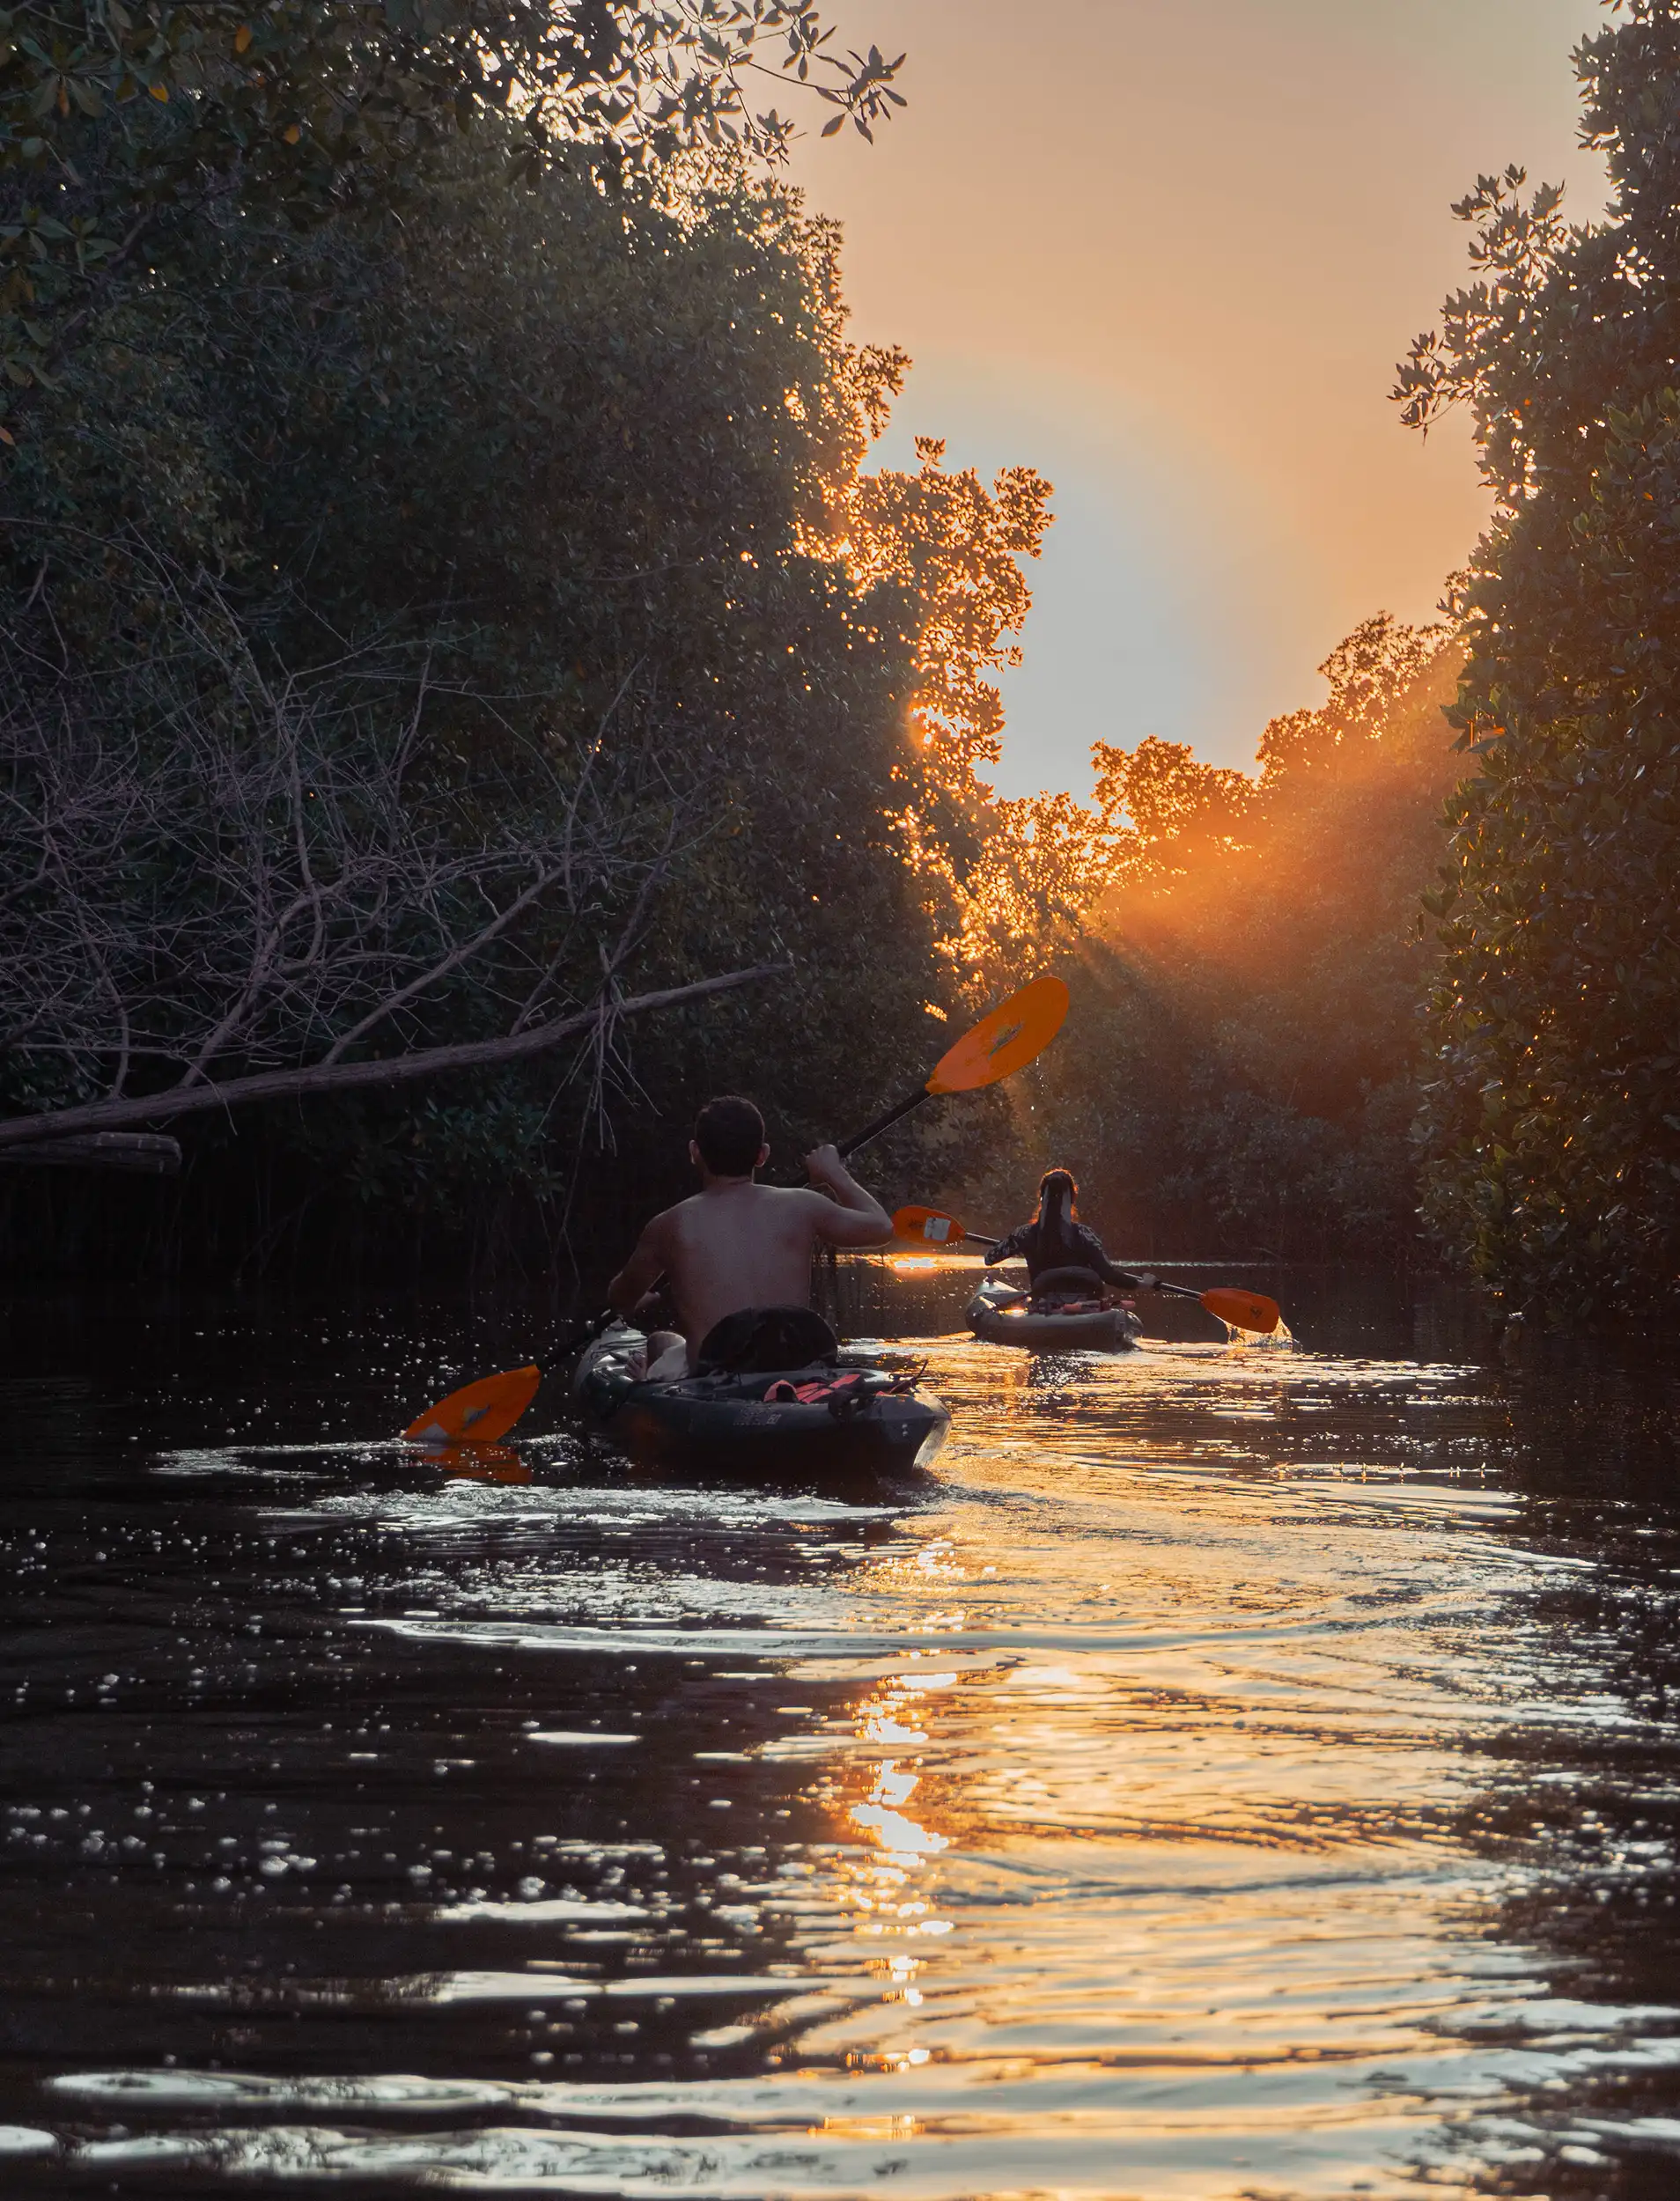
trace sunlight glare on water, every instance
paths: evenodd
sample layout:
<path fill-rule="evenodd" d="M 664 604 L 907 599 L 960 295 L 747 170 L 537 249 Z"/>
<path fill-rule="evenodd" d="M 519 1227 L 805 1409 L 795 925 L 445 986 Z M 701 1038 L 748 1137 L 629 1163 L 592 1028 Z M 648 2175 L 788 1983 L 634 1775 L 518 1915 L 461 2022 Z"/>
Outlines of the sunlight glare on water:
<path fill-rule="evenodd" d="M 547 1414 L 497 1470 L 465 1477 L 378 1442 L 400 1408 L 532 1343 L 458 1310 L 390 1304 L 355 1310 L 10 1321 L 14 1346 L 5 1550 L 13 1657 L 0 1887 L 11 1983 L 0 2151 L 17 2191 L 232 2191 L 306 2178 L 611 2194 L 1242 2197 L 1528 2193 L 1661 2195 L 1680 2176 L 1680 1992 L 1675 1991 L 1673 1388 L 1415 1356 L 1396 1331 L 1349 1351 L 1231 1349 L 1200 1332 L 1111 1358 L 1033 1358 L 948 1335 L 907 1338 L 956 1419 L 934 1477 L 867 1494 L 699 1488 L 644 1478 Z M 947 1331 L 960 1279 L 921 1280 Z"/>

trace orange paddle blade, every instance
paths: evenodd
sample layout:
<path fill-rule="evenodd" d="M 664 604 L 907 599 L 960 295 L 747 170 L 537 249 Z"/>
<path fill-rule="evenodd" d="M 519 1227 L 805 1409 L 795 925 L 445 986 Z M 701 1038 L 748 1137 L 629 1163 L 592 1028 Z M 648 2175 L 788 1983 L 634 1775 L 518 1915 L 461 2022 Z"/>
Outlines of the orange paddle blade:
<path fill-rule="evenodd" d="M 503 1443 L 471 1443 L 447 1445 L 431 1453 L 431 1463 L 446 1477 L 506 1484 L 529 1485 L 533 1479 L 532 1470 L 512 1446 Z"/>
<path fill-rule="evenodd" d="M 895 1234 L 902 1238 L 937 1245 L 959 1244 L 968 1236 L 962 1224 L 948 1215 L 927 1207 L 907 1206 L 895 1211 L 892 1219 Z"/>
<path fill-rule="evenodd" d="M 459 1389 L 413 1422 L 403 1432 L 405 1439 L 436 1448 L 460 1443 L 481 1445 L 494 1444 L 507 1433 L 529 1406 L 541 1382 L 541 1370 L 533 1365 L 485 1377 Z"/>
<path fill-rule="evenodd" d="M 1233 1327 L 1256 1333 L 1269 1334 L 1278 1328 L 1281 1313 L 1277 1302 L 1268 1297 L 1235 1288 L 1215 1288 L 1201 1295 L 1200 1304 L 1209 1312 Z"/>
<path fill-rule="evenodd" d="M 1068 988 L 1061 978 L 1046 974 L 1010 997 L 955 1043 L 939 1061 L 925 1085 L 928 1093 L 941 1094 L 980 1088 L 1006 1078 L 1032 1060 L 1062 1027 L 1069 1005 Z"/>

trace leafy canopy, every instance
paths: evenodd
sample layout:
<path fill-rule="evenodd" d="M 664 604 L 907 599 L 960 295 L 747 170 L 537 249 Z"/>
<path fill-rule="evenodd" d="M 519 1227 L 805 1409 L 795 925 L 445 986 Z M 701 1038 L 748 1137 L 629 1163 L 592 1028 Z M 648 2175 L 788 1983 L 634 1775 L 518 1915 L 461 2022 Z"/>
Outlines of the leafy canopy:
<path fill-rule="evenodd" d="M 989 972 L 1052 958 L 1073 984 L 1082 1044 L 1045 1061 L 1029 1118 L 1032 1162 L 1065 1161 L 1086 1183 L 1106 1225 L 1142 1252 L 1238 1251 L 1256 1244 L 1313 1255 L 1403 1249 L 1415 1232 L 1413 1175 L 1406 1130 L 1416 1105 L 1416 1004 L 1427 960 L 1415 924 L 1416 898 L 1442 854 L 1440 805 L 1457 774 L 1441 706 L 1452 691 L 1459 660 L 1444 628 L 1411 629 L 1382 615 L 1357 628 L 1321 668 L 1330 690 L 1324 703 L 1272 720 L 1261 737 L 1255 777 L 1200 762 L 1187 746 L 1157 739 L 1094 745 L 1094 800 L 1052 794 L 998 806 L 984 858 L 966 880 L 962 953 Z M 1000 1209 L 1008 1193 L 1001 1183 L 976 1197 Z"/>
<path fill-rule="evenodd" d="M 749 103 L 747 80 L 758 74 L 804 88 L 835 110 L 829 130 L 851 121 L 866 136 L 903 100 L 892 85 L 904 57 L 837 53 L 812 0 L 39 0 L 0 11 L 0 372 L 15 389 L 48 379 L 114 282 L 154 278 L 181 245 L 180 218 L 217 206 L 307 224 L 358 196 L 390 201 L 418 150 L 492 112 L 513 124 L 512 167 L 527 175 L 555 157 L 655 169 L 683 148 L 744 146 L 770 157 L 783 150 L 792 124 Z"/>
<path fill-rule="evenodd" d="M 281 1150 L 311 1143 L 300 1188 L 353 1184 L 374 1208 L 463 1213 L 463 1175 L 500 1195 L 578 1170 L 583 1200 L 648 1197 L 648 1156 L 682 1160 L 668 1130 L 711 1086 L 756 1086 L 784 1125 L 811 1137 L 869 1114 L 922 1052 L 931 959 L 889 817 L 917 788 L 904 723 L 920 604 L 900 579 L 855 576 L 823 527 L 857 473 L 901 372 L 898 357 L 846 342 L 836 235 L 772 176 L 689 178 L 680 199 L 601 191 L 593 177 L 554 166 L 509 188 L 505 121 L 419 152 L 402 225 L 354 204 L 313 226 L 195 221 L 193 279 L 111 296 L 0 480 L 0 617 L 55 667 L 63 645 L 130 718 L 151 710 L 152 667 L 179 666 L 181 708 L 239 715 L 254 747 L 269 735 L 136 579 L 154 557 L 215 576 L 270 675 L 310 681 L 373 644 L 435 666 L 415 790 L 452 789 L 451 812 L 494 835 L 521 814 L 541 833 L 595 815 L 606 863 L 575 869 L 576 909 L 508 937 L 564 1001 L 587 1003 L 763 961 L 795 961 L 780 998 L 722 1002 L 603 1037 L 564 1092 L 543 1066 L 444 1087 L 430 1110 L 321 1102 L 262 1134 Z M 447 1043 L 478 1036 L 485 998 L 463 979 L 416 1003 L 416 1039 Z M 392 681 L 344 730 L 358 772 L 396 740 L 409 706 Z M 236 1207 L 254 1174 L 230 1153 L 222 1191 Z M 622 1167 L 585 1169 L 599 1137 L 622 1144 Z M 166 901 L 191 888 L 179 865 L 158 880 Z"/>
<path fill-rule="evenodd" d="M 1671 1288 L 1680 1262 L 1680 935 L 1673 891 L 1680 841 L 1680 11 L 1672 0 L 1635 0 L 1577 49 L 1584 142 L 1606 153 L 1613 192 L 1603 223 L 1566 225 L 1556 187 L 1529 193 L 1520 168 L 1483 179 L 1455 210 L 1474 230 L 1475 283 L 1448 301 L 1441 328 L 1415 343 L 1396 390 L 1410 423 L 1425 428 L 1452 406 L 1468 407 L 1497 511 L 1460 593 L 1469 664 L 1455 715 L 1474 768 L 1453 802 L 1451 858 L 1429 903 L 1444 953 L 1427 1011 L 1433 1059 L 1423 1126 L 1427 1208 L 1446 1239 L 1508 1302 L 1569 1318 L 1642 1305 Z"/>

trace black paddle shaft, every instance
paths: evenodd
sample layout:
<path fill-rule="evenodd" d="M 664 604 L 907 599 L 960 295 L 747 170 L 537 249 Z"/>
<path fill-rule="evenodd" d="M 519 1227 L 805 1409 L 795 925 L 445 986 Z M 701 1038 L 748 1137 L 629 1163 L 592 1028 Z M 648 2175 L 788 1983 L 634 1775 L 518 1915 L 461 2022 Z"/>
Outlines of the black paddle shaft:
<path fill-rule="evenodd" d="M 927 1088 L 924 1087 L 882 1115 L 861 1131 L 840 1145 L 836 1150 L 843 1159 L 848 1158 L 875 1138 L 932 1096 Z"/>
<path fill-rule="evenodd" d="M 1126 1287 L 1152 1289 L 1161 1293 L 1191 1298 L 1200 1301 L 1202 1295 L 1190 1287 L 1172 1284 L 1157 1277 L 1150 1286 Z M 964 1229 L 963 1235 L 965 1240 L 976 1243 L 995 1244 L 1001 1241 L 994 1237 Z"/>

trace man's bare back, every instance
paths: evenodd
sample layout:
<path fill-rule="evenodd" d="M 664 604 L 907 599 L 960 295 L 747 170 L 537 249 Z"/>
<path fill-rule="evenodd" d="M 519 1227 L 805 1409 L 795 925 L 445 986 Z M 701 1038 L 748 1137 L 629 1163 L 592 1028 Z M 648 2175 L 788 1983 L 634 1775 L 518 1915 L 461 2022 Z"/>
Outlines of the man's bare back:
<path fill-rule="evenodd" d="M 893 1233 L 886 1211 L 847 1173 L 835 1146 L 819 1146 L 805 1160 L 817 1190 L 758 1185 L 751 1174 L 723 1174 L 710 1167 L 696 1139 L 690 1150 L 704 1178 L 701 1191 L 651 1219 L 627 1263 L 609 1286 L 608 1298 L 615 1311 L 628 1317 L 663 1277 L 679 1310 L 689 1368 L 707 1336 L 724 1317 L 747 1307 L 810 1304 L 812 1255 L 819 1244 L 858 1248 L 883 1244 Z M 752 1168 L 761 1166 L 769 1151 L 761 1145 Z M 700 1130 L 704 1135 L 708 1113 L 703 1110 Z"/>

